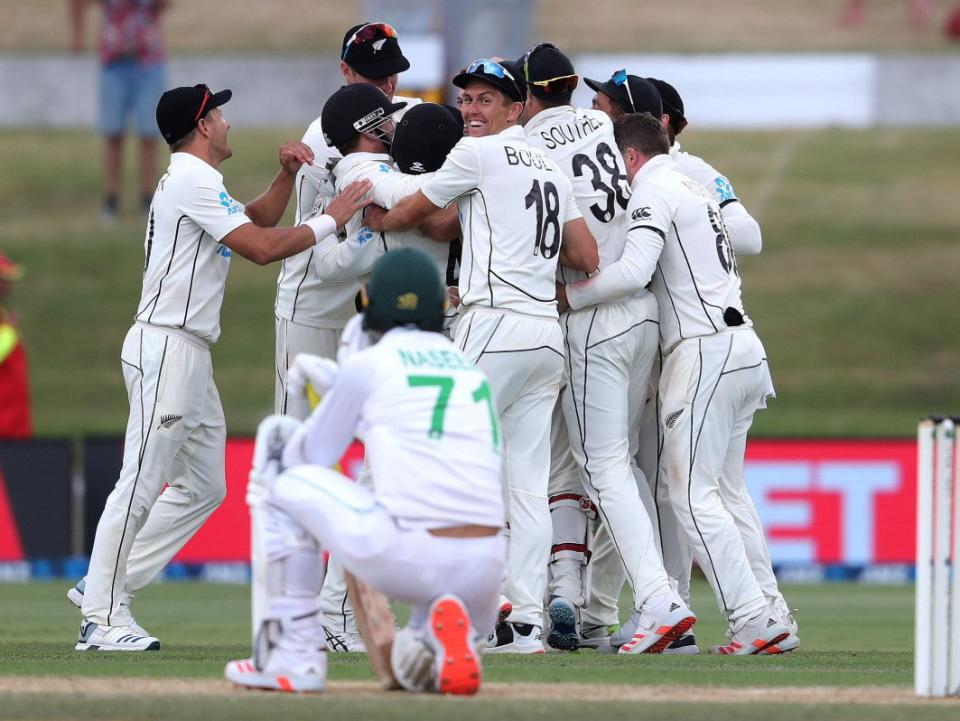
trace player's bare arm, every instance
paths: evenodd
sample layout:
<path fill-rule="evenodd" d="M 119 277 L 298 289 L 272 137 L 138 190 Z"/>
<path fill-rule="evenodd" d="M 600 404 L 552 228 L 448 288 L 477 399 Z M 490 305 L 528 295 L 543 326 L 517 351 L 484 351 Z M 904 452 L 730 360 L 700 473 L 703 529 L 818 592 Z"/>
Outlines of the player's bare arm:
<path fill-rule="evenodd" d="M 461 228 L 458 210 L 454 204 L 447 208 L 439 210 L 427 216 L 427 218 L 419 224 L 418 229 L 421 233 L 437 243 L 448 243 L 460 236 Z"/>
<path fill-rule="evenodd" d="M 430 215 L 441 209 L 425 196 L 422 191 L 418 191 L 400 200 L 390 211 L 372 208 L 367 212 L 366 221 L 367 226 L 376 232 L 389 231 L 403 231 L 415 228 Z"/>
<path fill-rule="evenodd" d="M 272 228 L 262 228 L 253 223 L 247 223 L 235 229 L 223 238 L 221 243 L 245 258 L 259 265 L 265 265 L 291 256 L 308 249 L 346 223 L 356 213 L 370 202 L 367 196 L 372 184 L 365 180 L 350 184 L 328 204 L 323 214 L 295 227 L 278 229 Z"/>
<path fill-rule="evenodd" d="M 281 168 L 265 192 L 246 205 L 245 213 L 257 226 L 271 228 L 277 225 L 285 212 L 294 187 L 297 173 L 304 164 L 313 164 L 314 154 L 308 145 L 298 141 L 283 143 L 279 150 L 279 160 Z"/>
<path fill-rule="evenodd" d="M 559 255 L 561 265 L 588 273 L 594 273 L 599 265 L 599 253 L 596 241 L 582 217 L 565 222 L 563 228 L 563 237 Z"/>

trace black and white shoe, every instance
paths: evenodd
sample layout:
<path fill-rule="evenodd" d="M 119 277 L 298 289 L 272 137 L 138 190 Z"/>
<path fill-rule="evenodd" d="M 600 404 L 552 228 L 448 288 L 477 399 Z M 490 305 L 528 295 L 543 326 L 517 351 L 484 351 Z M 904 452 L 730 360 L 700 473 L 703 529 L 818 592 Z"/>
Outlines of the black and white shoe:
<path fill-rule="evenodd" d="M 494 633 L 488 639 L 488 646 L 483 651 L 487 654 L 502 653 L 523 654 L 544 654 L 545 650 L 542 640 L 542 631 L 539 625 L 510 622 L 497 623 Z"/>
<path fill-rule="evenodd" d="M 160 642 L 156 637 L 140 635 L 130 626 L 102 626 L 92 622 L 85 621 L 81 625 L 75 650 L 82 651 L 89 650 L 112 651 L 155 651 L 160 649 Z"/>
<path fill-rule="evenodd" d="M 700 653 L 700 650 L 696 643 L 695 637 L 693 633 L 686 633 L 681 636 L 672 642 L 662 651 L 662 655 L 695 655 Z"/>

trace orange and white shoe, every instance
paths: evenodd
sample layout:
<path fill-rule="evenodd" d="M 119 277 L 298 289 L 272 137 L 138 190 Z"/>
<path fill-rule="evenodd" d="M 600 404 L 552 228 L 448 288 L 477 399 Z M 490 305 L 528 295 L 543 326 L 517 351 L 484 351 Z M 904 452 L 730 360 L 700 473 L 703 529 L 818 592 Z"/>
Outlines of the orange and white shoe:
<path fill-rule="evenodd" d="M 688 632 L 696 622 L 696 616 L 674 592 L 668 592 L 649 599 L 639 611 L 634 611 L 630 618 L 611 639 L 611 644 L 618 647 L 619 654 L 662 653 L 669 645 Z"/>
<path fill-rule="evenodd" d="M 776 619 L 763 615 L 749 622 L 738 631 L 730 635 L 727 644 L 712 647 L 710 653 L 716 655 L 757 655 L 767 653 L 769 649 L 776 647 L 787 640 L 790 635 L 790 628 Z M 779 650 L 771 653 L 778 653 L 783 652 Z"/>
<path fill-rule="evenodd" d="M 463 603 L 454 595 L 448 594 L 440 597 L 431 604 L 428 615 L 427 636 L 434 651 L 435 689 L 439 694 L 474 695 L 479 691 L 481 680 L 481 667 L 479 654 L 475 648 L 470 620 Z"/>
<path fill-rule="evenodd" d="M 800 640 L 798 636 L 798 625 L 791 613 L 785 616 L 780 618 L 780 622 L 789 628 L 790 632 L 786 639 L 778 643 L 770 645 L 761 652 L 762 654 L 773 655 L 785 653 L 793 651 L 799 648 Z"/>
<path fill-rule="evenodd" d="M 228 681 L 242 687 L 298 693 L 315 693 L 324 691 L 327 667 L 327 659 L 325 650 L 311 654 L 312 658 L 294 658 L 279 649 L 274 649 L 271 653 L 267 666 L 262 670 L 257 668 L 252 658 L 232 661 L 225 666 L 225 676 Z"/>

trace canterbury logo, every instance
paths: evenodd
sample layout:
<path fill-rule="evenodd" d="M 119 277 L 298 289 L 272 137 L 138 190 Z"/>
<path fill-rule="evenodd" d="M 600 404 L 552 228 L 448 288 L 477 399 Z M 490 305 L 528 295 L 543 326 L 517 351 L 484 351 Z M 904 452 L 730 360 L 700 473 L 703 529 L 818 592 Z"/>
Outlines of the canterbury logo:
<path fill-rule="evenodd" d="M 162 415 L 159 423 L 157 429 L 159 430 L 160 428 L 169 429 L 179 421 L 182 419 L 182 415 L 175 415 L 169 414 L 167 415 Z"/>
<path fill-rule="evenodd" d="M 683 408 L 677 411 L 670 414 L 666 417 L 665 424 L 667 428 L 673 428 L 679 418 L 683 412 Z"/>

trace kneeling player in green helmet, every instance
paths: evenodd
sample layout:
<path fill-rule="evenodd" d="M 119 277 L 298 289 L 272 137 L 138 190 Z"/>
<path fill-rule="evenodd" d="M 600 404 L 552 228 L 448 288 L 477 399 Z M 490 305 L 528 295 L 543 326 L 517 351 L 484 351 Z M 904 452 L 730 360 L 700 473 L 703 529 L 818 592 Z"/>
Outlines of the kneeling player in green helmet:
<path fill-rule="evenodd" d="M 288 417 L 272 416 L 260 423 L 252 473 L 264 487 L 268 517 L 264 539 L 269 600 L 253 658 L 229 663 L 226 678 L 242 686 L 293 691 L 322 691 L 326 676 L 325 636 L 317 614 L 317 593 L 323 578 L 322 552 L 329 551 L 356 578 L 393 599 L 411 604 L 410 624 L 397 633 L 388 661 L 394 678 L 405 689 L 468 695 L 479 690 L 481 672 L 477 643 L 494 629 L 506 559 L 499 426 L 487 377 L 441 334 L 445 292 L 435 263 L 420 250 L 404 249 L 387 252 L 375 263 L 366 289 L 362 333 L 371 344 L 336 363 L 318 357 L 296 356 L 290 382 L 312 387 L 323 399 L 303 425 Z M 374 484 L 372 493 L 331 469 L 356 436 L 364 442 Z"/>

